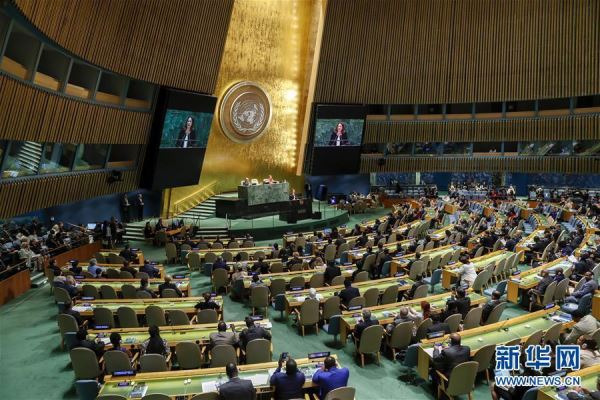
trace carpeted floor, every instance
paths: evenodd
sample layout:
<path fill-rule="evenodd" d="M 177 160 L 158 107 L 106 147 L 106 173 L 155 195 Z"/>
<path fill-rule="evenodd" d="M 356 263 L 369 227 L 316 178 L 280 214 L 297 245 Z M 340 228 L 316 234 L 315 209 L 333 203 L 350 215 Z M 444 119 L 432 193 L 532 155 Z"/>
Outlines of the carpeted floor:
<path fill-rule="evenodd" d="M 17 299 L 0 308 L 0 398 L 5 400 L 20 399 L 77 399 L 73 384 L 74 379 L 67 351 L 60 350 L 60 340 L 55 317 L 57 310 L 47 286 L 40 289 L 33 289 Z M 337 354 L 341 364 L 350 368 L 350 385 L 357 388 L 357 399 L 433 399 L 431 384 L 421 381 L 416 385 L 408 385 L 397 377 L 407 372 L 398 362 L 390 360 L 386 355 L 382 357 L 381 366 L 370 359 L 365 367 L 361 369 L 353 355 L 354 345 L 350 342 L 343 348 L 334 345 L 332 337 L 321 331 L 319 335 L 308 330 L 306 337 L 301 337 L 291 323 L 279 321 L 279 313 L 273 312 L 268 315 L 273 322 L 273 344 L 275 356 L 286 350 L 295 358 L 306 357 L 308 352 L 331 351 Z M 242 320 L 249 312 L 249 308 L 226 297 L 224 308 L 226 321 Z M 210 288 L 209 278 L 195 272 L 192 276 L 192 294 L 197 296 Z M 150 247 L 142 243 L 133 243 L 135 247 L 141 247 L 146 257 L 158 260 L 164 260 L 164 249 Z M 489 388 L 480 378 L 474 395 L 474 399 L 491 399 Z M 524 311 L 510 304 L 502 318 L 522 315 Z M 187 267 L 171 265 L 167 270 L 172 274 L 178 271 L 187 271 Z M 353 217 L 349 224 L 368 218 L 364 215 Z"/>

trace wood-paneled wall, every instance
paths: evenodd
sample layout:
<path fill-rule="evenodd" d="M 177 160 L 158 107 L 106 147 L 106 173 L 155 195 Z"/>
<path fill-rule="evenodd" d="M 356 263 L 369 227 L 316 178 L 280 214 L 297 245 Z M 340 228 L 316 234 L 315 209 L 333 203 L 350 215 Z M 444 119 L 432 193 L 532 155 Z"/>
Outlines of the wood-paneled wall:
<path fill-rule="evenodd" d="M 441 142 L 493 141 L 580 140 L 591 139 L 596 140 L 600 139 L 600 115 L 581 115 L 547 118 L 488 120 L 430 121 L 379 121 L 367 120 L 364 139 L 364 143 L 411 142 L 422 142 L 426 141 Z"/>
<path fill-rule="evenodd" d="M 109 174 L 105 171 L 101 172 L 89 172 L 72 175 L 53 176 L 40 179 L 31 178 L 2 183 L 0 187 L 0 218 L 7 218 L 43 208 L 54 206 L 109 194 L 131 191 L 137 188 L 138 171 L 123 171 L 123 181 L 109 184 L 107 180 Z"/>
<path fill-rule="evenodd" d="M 315 103 L 417 104 L 477 102 L 550 98 L 600 93 L 600 2 L 596 0 L 329 0 L 327 10 L 316 86 Z"/>
<path fill-rule="evenodd" d="M 113 71 L 142 80 L 179 88 L 213 94 L 227 33 L 234 0 L 12 0 L 28 19 L 43 32 L 60 45 L 86 60 Z"/>
<path fill-rule="evenodd" d="M 30 86 L 0 73 L 0 135 L 3 139 L 58 142 L 126 144 L 146 144 L 149 136 L 152 113 L 131 111 L 108 106 L 97 105 L 73 99 Z"/>
<path fill-rule="evenodd" d="M 477 158 L 469 157 L 406 157 L 394 156 L 386 157 L 384 165 L 378 165 L 382 155 L 361 155 L 360 173 L 383 172 L 452 172 L 456 171 L 467 172 L 485 171 L 490 172 L 518 172 L 541 173 L 545 172 L 579 174 L 598 173 L 600 169 L 600 159 L 594 158 L 559 157 L 481 157 Z"/>

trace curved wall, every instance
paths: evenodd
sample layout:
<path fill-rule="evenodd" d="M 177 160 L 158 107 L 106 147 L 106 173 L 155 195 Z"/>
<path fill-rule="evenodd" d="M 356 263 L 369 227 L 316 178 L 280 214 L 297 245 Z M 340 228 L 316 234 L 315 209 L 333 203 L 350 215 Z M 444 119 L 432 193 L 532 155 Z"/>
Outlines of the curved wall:
<path fill-rule="evenodd" d="M 147 144 L 152 115 L 150 112 L 129 111 L 124 109 L 87 103 L 39 89 L 0 74 L 0 138 L 14 140 L 27 140 L 41 142 L 103 143 L 110 144 Z"/>
<path fill-rule="evenodd" d="M 600 93 L 600 1 L 590 0 L 329 0 L 327 10 L 316 86 L 315 103 L 419 104 L 475 102 L 553 98 Z"/>
<path fill-rule="evenodd" d="M 73 53 L 90 62 L 124 75 L 138 79 L 168 86 L 212 94 L 214 90 L 234 0 L 86 0 L 82 1 L 64 0 L 11 0 L 35 26 L 60 45 Z"/>
<path fill-rule="evenodd" d="M 106 171 L 79 173 L 73 175 L 51 176 L 40 179 L 25 179 L 3 183 L 0 190 L 0 218 L 7 218 L 40 209 L 113 193 L 121 193 L 136 190 L 139 177 L 137 170 L 123 171 L 123 180 L 111 184 L 107 182 L 108 175 Z"/>
<path fill-rule="evenodd" d="M 33 0 L 8 0 L 0 3 L 15 6 L 27 20 L 60 47 L 85 61 L 107 70 L 132 78 L 152 83 L 206 93 L 214 93 L 234 0 Z M 0 139 L 45 142 L 127 144 L 140 144 L 142 148 L 136 169 L 123 171 L 123 181 L 108 183 L 108 170 L 99 170 L 40 177 L 20 178 L 0 182 L 0 218 L 6 218 L 39 209 L 108 194 L 137 190 L 152 118 L 152 110 L 137 111 L 83 101 L 48 91 L 0 73 Z"/>

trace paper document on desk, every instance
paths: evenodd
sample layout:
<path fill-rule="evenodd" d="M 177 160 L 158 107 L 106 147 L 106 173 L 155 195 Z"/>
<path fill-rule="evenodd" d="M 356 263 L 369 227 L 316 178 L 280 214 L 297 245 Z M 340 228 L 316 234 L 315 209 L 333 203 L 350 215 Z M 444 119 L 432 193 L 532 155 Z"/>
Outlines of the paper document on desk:
<path fill-rule="evenodd" d="M 110 342 L 110 338 L 108 337 L 101 337 L 103 338 L 98 338 L 104 345 L 108 345 L 112 342 Z"/>
<path fill-rule="evenodd" d="M 250 377 L 250 381 L 251 380 L 254 387 L 261 386 L 265 386 L 269 384 L 269 374 L 267 373 L 261 373 Z"/>
<path fill-rule="evenodd" d="M 79 312 L 81 312 L 92 311 L 92 307 L 78 306 L 74 306 L 73 305 L 72 310 Z"/>
<path fill-rule="evenodd" d="M 217 382 L 215 381 L 210 381 L 206 382 L 202 382 L 202 392 L 204 393 L 209 392 L 213 392 L 218 391 L 217 386 Z"/>
<path fill-rule="evenodd" d="M 569 261 L 573 263 L 579 262 L 578 261 L 578 260 L 574 255 L 570 255 L 568 258 Z"/>

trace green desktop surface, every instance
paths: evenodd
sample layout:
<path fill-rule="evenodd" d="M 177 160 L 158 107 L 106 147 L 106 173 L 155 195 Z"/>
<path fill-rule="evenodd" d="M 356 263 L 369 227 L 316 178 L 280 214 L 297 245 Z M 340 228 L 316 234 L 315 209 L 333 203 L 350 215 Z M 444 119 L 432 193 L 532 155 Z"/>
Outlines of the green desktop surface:
<path fill-rule="evenodd" d="M 159 377 L 146 379 L 132 376 L 128 386 L 119 386 L 119 382 L 125 382 L 126 379 L 115 381 L 108 381 L 101 389 L 99 395 L 119 395 L 128 398 L 132 398 L 132 392 L 135 386 L 146 386 L 145 395 L 158 393 L 165 394 L 169 396 L 183 396 L 205 392 L 214 391 L 219 384 L 227 382 L 227 378 L 223 368 L 223 372 L 208 373 L 205 375 L 199 375 L 191 373 L 189 375 L 169 376 Z M 265 367 L 261 368 L 259 364 L 257 369 L 246 371 L 239 371 L 239 378 L 251 380 L 256 388 L 268 387 L 270 377 L 275 369 L 274 367 Z M 306 377 L 306 382 L 310 384 L 312 376 L 318 367 L 318 363 L 308 363 L 299 365 L 300 371 L 304 372 Z M 268 363 L 270 366 L 274 363 Z"/>
<path fill-rule="evenodd" d="M 198 302 L 203 301 L 201 298 L 195 298 L 194 300 L 186 301 L 151 303 L 135 302 L 136 301 L 128 302 L 117 302 L 113 303 L 107 302 L 96 303 L 83 301 L 73 306 L 73 310 L 80 312 L 91 312 L 95 308 L 100 307 L 107 308 L 114 312 L 115 312 L 121 307 L 127 307 L 131 308 L 135 311 L 145 310 L 149 305 L 156 305 L 160 307 L 164 310 L 175 309 L 192 309 Z M 222 305 L 222 300 L 216 299 L 214 300 L 217 304 Z"/>
<path fill-rule="evenodd" d="M 472 353 L 473 352 L 488 344 L 502 344 L 518 338 L 520 339 L 526 337 L 539 330 L 545 331 L 555 324 L 559 321 L 541 316 L 515 324 L 511 324 L 509 319 L 506 320 L 506 328 L 497 329 L 489 332 L 477 332 L 471 336 L 467 330 L 461 337 L 461 344 L 470 347 Z M 433 349 L 434 343 L 424 344 L 422 346 L 431 356 Z"/>
<path fill-rule="evenodd" d="M 361 282 L 361 284 L 354 284 L 353 286 L 359 289 L 361 296 L 367 290 L 373 288 L 377 288 L 381 293 L 390 286 L 395 285 L 400 286 L 399 280 L 406 281 L 401 286 L 411 286 L 414 282 L 407 277 L 405 278 L 399 278 L 396 280 L 388 280 L 384 282 L 370 281 Z M 290 292 L 286 292 L 286 297 L 288 304 L 292 303 L 303 302 L 308 295 L 308 291 L 299 291 L 298 293 Z M 318 289 L 317 294 L 320 300 L 325 300 L 336 295 L 345 287 L 341 286 L 338 286 L 331 289 L 324 290 Z"/>
<path fill-rule="evenodd" d="M 390 304 L 390 306 L 376 310 L 372 310 L 372 318 L 383 320 L 390 318 L 395 318 L 399 311 L 399 307 L 411 307 L 416 312 L 421 312 L 420 303 L 416 301 L 415 303 L 402 305 L 394 304 Z M 443 310 L 446 306 L 446 302 L 451 298 L 450 294 L 433 301 L 429 301 L 432 310 Z M 362 316 L 344 315 L 343 319 L 350 327 L 358 323 L 362 318 Z M 474 292 L 472 292 L 467 295 L 473 303 L 481 301 L 483 299 L 487 297 Z M 423 300 L 427 300 L 427 298 L 423 298 Z M 360 311 L 356 313 L 360 314 Z"/>

